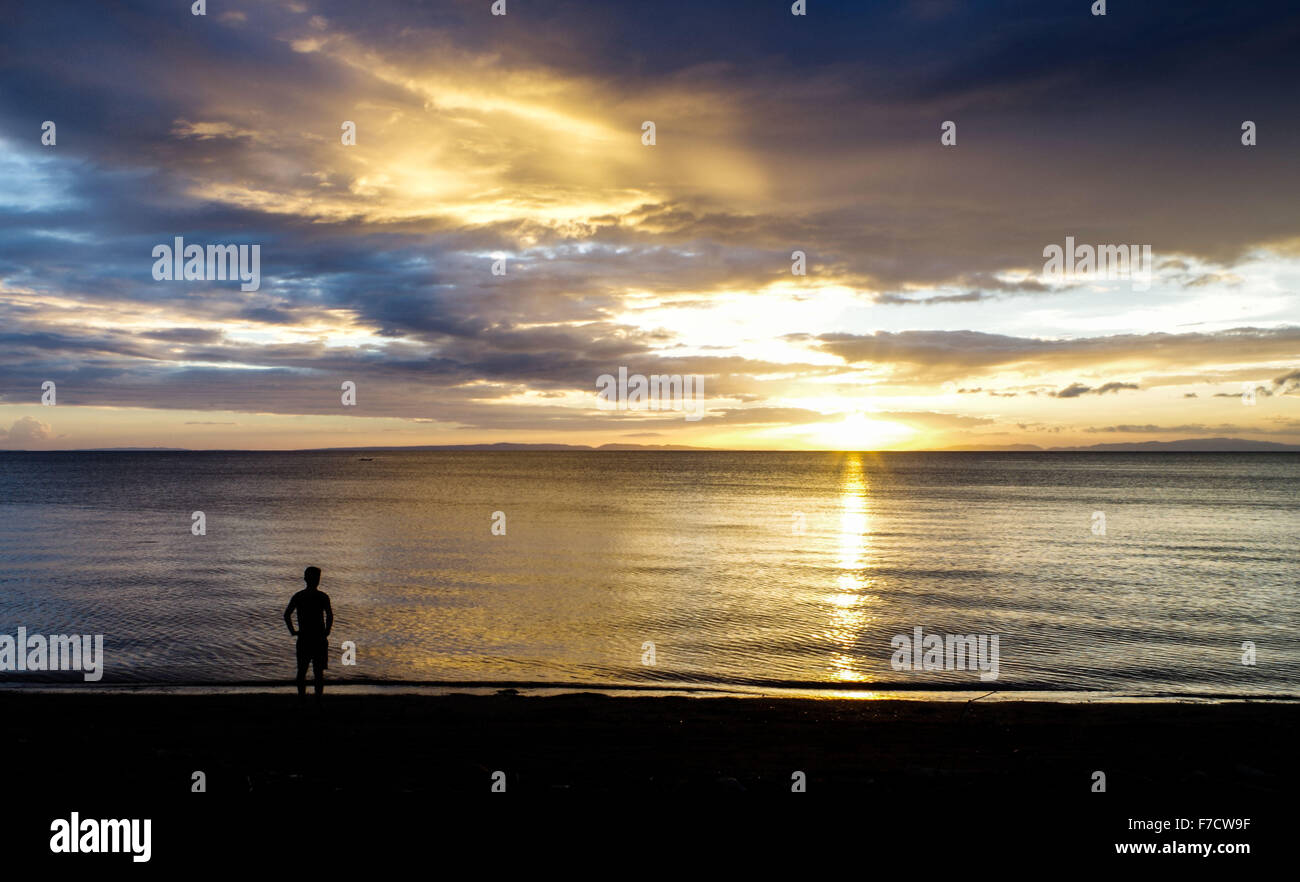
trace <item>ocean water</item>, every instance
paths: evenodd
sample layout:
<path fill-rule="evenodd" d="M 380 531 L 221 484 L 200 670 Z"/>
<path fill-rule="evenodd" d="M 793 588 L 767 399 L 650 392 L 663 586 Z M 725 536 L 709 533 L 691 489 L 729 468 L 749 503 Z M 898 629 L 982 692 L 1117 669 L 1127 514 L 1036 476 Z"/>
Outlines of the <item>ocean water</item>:
<path fill-rule="evenodd" d="M 1299 695 L 1300 455 L 382 451 L 370 452 L 0 453 L 0 634 L 104 634 L 105 683 L 232 683 L 282 681 L 294 674 L 294 645 L 281 616 L 307 565 L 319 565 L 336 614 L 329 678 L 356 681 L 886 689 L 1113 690 L 1142 694 Z M 997 635 L 998 679 L 981 679 L 977 670 L 896 670 L 894 637 L 922 634 Z M 5 683 L 81 682 L 80 673 L 0 672 Z M 344 640 L 356 644 L 356 665 L 339 660 Z M 206 536 L 190 531 L 195 510 L 205 513 Z M 505 535 L 493 535 L 494 512 L 504 513 Z M 1255 665 L 1243 663 L 1246 643 L 1253 644 Z"/>

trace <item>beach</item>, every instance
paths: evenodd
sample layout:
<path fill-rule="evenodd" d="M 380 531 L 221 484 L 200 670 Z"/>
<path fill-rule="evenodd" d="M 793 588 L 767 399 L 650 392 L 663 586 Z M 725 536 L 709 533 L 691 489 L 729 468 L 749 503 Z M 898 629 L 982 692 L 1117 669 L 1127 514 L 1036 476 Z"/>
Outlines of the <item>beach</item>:
<path fill-rule="evenodd" d="M 323 707 L 299 706 L 291 688 L 272 694 L 60 694 L 8 691 L 0 695 L 3 719 L 27 721 L 4 729 L 7 791 L 23 796 L 0 807 L 8 853 L 24 861 L 68 860 L 49 851 L 51 825 L 70 817 L 151 819 L 150 866 L 245 865 L 250 856 L 316 861 L 384 854 L 390 844 L 451 860 L 454 854 L 525 867 L 653 860 L 735 870 L 736 861 L 801 865 L 815 852 L 819 867 L 854 866 L 876 852 L 931 851 L 940 840 L 945 861 L 1004 861 L 1130 861 L 1116 850 L 1134 843 L 1233 863 L 1248 856 L 1211 854 L 1213 848 L 1248 849 L 1250 855 L 1286 854 L 1297 776 L 1292 744 L 1300 703 L 1282 700 L 1203 702 L 924 701 L 787 698 L 614 697 L 596 693 L 549 695 L 327 695 Z"/>
<path fill-rule="evenodd" d="M 281 694 L 222 695 L 54 694 L 0 693 L 0 715 L 28 724 L 5 729 L 4 746 L 26 761 L 9 775 L 30 775 L 45 787 L 75 786 L 78 792 L 121 792 L 163 801 L 190 791 L 192 771 L 205 771 L 207 793 L 222 798 L 302 793 L 433 792 L 490 793 L 492 772 L 505 771 L 507 793 L 790 792 L 795 771 L 805 772 L 808 793 L 904 792 L 919 785 L 1043 799 L 1090 792 L 1093 771 L 1106 771 L 1108 793 L 1128 799 L 1185 794 L 1207 799 L 1290 793 L 1298 778 L 1287 733 L 1300 721 L 1300 702 L 1114 703 L 651 697 L 613 697 L 589 692 L 545 697 L 518 695 L 326 695 L 323 706 L 299 705 L 290 687 Z"/>

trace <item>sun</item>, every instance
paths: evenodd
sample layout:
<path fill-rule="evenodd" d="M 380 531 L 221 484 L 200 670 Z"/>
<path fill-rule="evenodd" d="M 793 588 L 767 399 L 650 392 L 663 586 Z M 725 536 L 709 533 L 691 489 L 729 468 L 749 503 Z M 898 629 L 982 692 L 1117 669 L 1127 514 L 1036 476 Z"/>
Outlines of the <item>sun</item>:
<path fill-rule="evenodd" d="M 823 448 L 844 451 L 862 451 L 886 449 L 914 434 L 911 428 L 893 422 L 871 419 L 860 413 L 850 413 L 842 421 L 828 425 L 817 430 L 812 439 L 814 444 Z"/>

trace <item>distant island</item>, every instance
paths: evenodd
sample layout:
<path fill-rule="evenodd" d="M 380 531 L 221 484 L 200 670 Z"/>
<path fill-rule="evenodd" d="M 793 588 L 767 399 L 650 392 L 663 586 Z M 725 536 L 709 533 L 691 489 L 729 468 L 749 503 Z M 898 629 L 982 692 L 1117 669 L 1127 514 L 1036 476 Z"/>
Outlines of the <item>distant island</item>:
<path fill-rule="evenodd" d="M 966 445 L 939 449 L 945 452 L 977 451 L 982 452 L 1300 452 L 1300 445 L 1232 438 L 1219 437 L 1186 440 L 1104 443 L 1089 446 L 1055 447 L 1045 448 L 1035 445 Z"/>

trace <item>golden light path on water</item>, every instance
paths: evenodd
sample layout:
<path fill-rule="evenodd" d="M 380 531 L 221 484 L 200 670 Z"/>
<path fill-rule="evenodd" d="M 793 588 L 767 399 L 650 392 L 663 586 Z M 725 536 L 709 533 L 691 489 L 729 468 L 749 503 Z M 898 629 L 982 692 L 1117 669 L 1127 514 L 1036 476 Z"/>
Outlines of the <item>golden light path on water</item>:
<path fill-rule="evenodd" d="M 839 490 L 840 518 L 838 537 L 838 571 L 834 591 L 830 598 L 830 623 L 825 636 L 840 648 L 831 657 L 831 672 L 838 681 L 859 682 L 870 678 L 857 668 L 854 649 L 863 629 L 874 618 L 870 607 L 880 599 L 869 591 L 874 581 L 865 574 L 873 567 L 870 557 L 869 538 L 870 514 L 869 489 L 860 454 L 852 453 L 845 456 Z"/>

